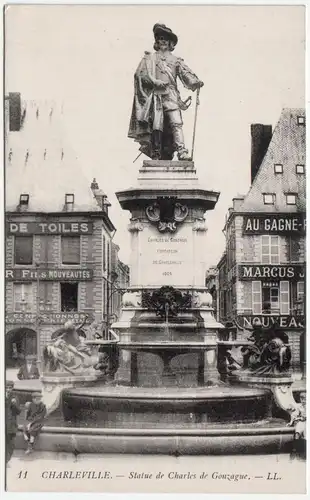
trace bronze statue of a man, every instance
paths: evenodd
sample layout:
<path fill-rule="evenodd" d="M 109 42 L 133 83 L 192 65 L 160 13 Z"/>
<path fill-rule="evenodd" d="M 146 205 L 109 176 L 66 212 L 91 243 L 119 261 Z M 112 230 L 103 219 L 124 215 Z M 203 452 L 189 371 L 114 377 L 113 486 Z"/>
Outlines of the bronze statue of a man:
<path fill-rule="evenodd" d="M 153 29 L 155 41 L 154 46 L 155 53 L 146 52 L 135 73 L 135 92 L 132 112 L 128 136 L 140 143 L 140 151 L 153 159 L 172 160 L 176 151 L 178 155 L 178 159 L 187 161 L 191 159 L 184 143 L 182 115 L 181 111 L 187 109 L 187 104 L 181 100 L 177 85 L 178 77 L 185 87 L 193 91 L 203 86 L 203 82 L 185 65 L 182 59 L 171 54 L 179 40 L 171 29 L 162 24 L 155 24 Z"/>

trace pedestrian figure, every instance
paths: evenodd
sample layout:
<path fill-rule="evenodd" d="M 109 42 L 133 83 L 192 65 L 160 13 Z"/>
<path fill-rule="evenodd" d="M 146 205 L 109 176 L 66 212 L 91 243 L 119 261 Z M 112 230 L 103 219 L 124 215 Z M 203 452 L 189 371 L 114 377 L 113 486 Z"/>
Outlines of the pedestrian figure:
<path fill-rule="evenodd" d="M 289 407 L 289 411 L 291 416 L 290 422 L 286 425 L 290 426 L 294 426 L 294 437 L 292 449 L 292 455 L 301 458 L 305 458 L 306 450 L 306 416 L 305 395 L 300 393 L 300 403 Z"/>
<path fill-rule="evenodd" d="M 18 426 L 17 425 L 17 415 L 19 415 L 21 411 L 19 404 L 17 400 L 13 395 L 12 392 L 14 386 L 14 382 L 8 381 L 6 383 L 6 402 L 5 406 L 6 410 L 6 447 L 6 465 L 9 462 L 14 452 L 15 440 Z"/>
<path fill-rule="evenodd" d="M 35 356 L 34 356 L 29 355 L 25 357 L 25 361 L 20 368 L 17 377 L 20 380 L 26 380 L 39 379 L 40 375 L 36 362 Z"/>
<path fill-rule="evenodd" d="M 47 411 L 45 404 L 42 401 L 42 395 L 39 391 L 32 394 L 32 402 L 28 402 L 25 404 L 26 414 L 26 422 L 24 426 L 24 438 L 28 445 L 25 454 L 30 454 L 33 450 L 36 438 L 38 437 L 43 426 Z"/>

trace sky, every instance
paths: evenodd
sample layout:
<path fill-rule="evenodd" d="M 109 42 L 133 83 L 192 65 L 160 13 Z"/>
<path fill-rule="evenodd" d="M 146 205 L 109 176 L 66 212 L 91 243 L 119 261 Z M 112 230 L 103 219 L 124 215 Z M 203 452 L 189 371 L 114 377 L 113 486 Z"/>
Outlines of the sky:
<path fill-rule="evenodd" d="M 137 144 L 127 137 L 133 98 L 133 75 L 145 51 L 153 48 L 153 25 L 158 22 L 166 24 L 178 35 L 179 41 L 173 54 L 181 57 L 205 84 L 200 93 L 194 158 L 201 187 L 221 193 L 214 211 L 206 214 L 208 228 L 207 265 L 216 265 L 223 252 L 225 242 L 222 230 L 233 197 L 247 192 L 250 186 L 250 124 L 257 123 L 276 125 L 283 107 L 296 108 L 305 106 L 305 8 L 301 6 L 71 6 L 46 5 L 28 6 L 15 5 L 7 8 L 5 18 L 5 92 L 20 92 L 23 100 L 51 99 L 64 103 L 66 138 L 77 157 L 85 178 L 91 181 L 94 176 L 111 201 L 110 216 L 117 229 L 114 241 L 120 245 L 120 257 L 125 263 L 129 262 L 129 236 L 127 232 L 130 212 L 123 212 L 114 193 L 134 185 L 144 156 L 132 163 L 139 153 Z M 186 146 L 191 149 L 195 108 L 193 104 L 183 115 Z M 180 82 L 179 86 L 183 99 L 193 94 L 183 88 Z"/>

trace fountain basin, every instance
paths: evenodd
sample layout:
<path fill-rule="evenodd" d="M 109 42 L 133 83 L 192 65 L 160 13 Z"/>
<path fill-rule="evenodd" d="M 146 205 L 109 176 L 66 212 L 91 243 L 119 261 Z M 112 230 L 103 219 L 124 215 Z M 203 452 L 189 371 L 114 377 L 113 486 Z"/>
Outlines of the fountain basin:
<path fill-rule="evenodd" d="M 144 454 L 187 455 L 217 455 L 250 454 L 285 453 L 290 452 L 294 432 L 292 428 L 285 427 L 284 421 L 271 422 L 266 421 L 255 425 L 242 425 L 230 427 L 220 425 L 215 427 L 176 429 L 172 428 L 164 429 L 121 429 L 117 428 L 109 429 L 88 428 L 80 427 L 46 426 L 42 429 L 39 440 L 36 442 L 35 449 L 54 452 L 67 452 L 76 455 L 80 453 L 107 453 Z M 21 449 L 26 449 L 21 427 L 16 438 L 16 448 Z"/>
<path fill-rule="evenodd" d="M 94 426 L 100 428 L 153 427 L 160 428 L 181 426 L 191 424 L 207 424 L 217 422 L 226 423 L 233 422 L 237 423 L 254 422 L 270 417 L 271 408 L 271 397 L 269 391 L 252 388 L 224 387 L 191 387 L 187 388 L 173 387 L 166 388 L 109 386 L 97 384 L 96 386 L 64 389 L 62 396 L 62 412 L 65 420 L 78 425 L 87 422 L 90 427 Z"/>

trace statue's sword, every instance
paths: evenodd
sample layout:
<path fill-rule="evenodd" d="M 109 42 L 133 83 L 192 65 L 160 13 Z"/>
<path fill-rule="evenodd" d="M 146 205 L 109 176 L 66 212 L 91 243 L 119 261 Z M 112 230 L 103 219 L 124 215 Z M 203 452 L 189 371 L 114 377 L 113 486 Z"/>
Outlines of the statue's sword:
<path fill-rule="evenodd" d="M 200 86 L 197 90 L 196 99 L 195 116 L 194 121 L 193 136 L 192 143 L 191 160 L 193 160 L 194 151 L 195 139 L 196 131 L 197 117 L 198 111 L 198 107 L 200 103 L 199 98 L 200 90 Z"/>

